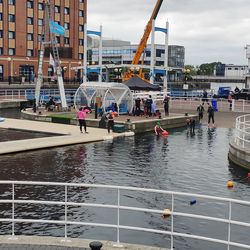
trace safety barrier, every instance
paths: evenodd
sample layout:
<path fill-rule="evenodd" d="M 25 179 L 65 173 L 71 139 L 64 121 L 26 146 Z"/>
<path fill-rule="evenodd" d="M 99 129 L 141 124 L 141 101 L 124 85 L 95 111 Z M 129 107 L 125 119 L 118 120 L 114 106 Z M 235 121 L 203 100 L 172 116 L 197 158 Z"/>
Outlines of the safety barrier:
<path fill-rule="evenodd" d="M 235 134 L 234 141 L 236 145 L 242 147 L 243 149 L 250 150 L 250 115 L 244 115 L 236 118 Z"/>
<path fill-rule="evenodd" d="M 227 198 L 222 198 L 214 196 L 202 195 L 153 189 L 119 186 L 103 185 L 72 183 L 40 182 L 12 181 L 0 181 L 1 191 L 5 188 L 5 192 L 2 191 L 0 198 L 0 205 L 5 204 L 1 207 L 5 207 L 11 203 L 11 217 L 7 218 L 8 213 L 1 212 L 6 215 L 0 219 L 0 222 L 11 223 L 12 238 L 16 238 L 16 233 L 22 233 L 16 229 L 18 223 L 40 223 L 44 225 L 54 224 L 63 226 L 64 230 L 64 240 L 68 240 L 68 227 L 73 226 L 98 227 L 112 229 L 116 229 L 116 245 L 120 245 L 120 229 L 129 230 L 170 236 L 170 248 L 174 249 L 174 239 L 178 237 L 188 238 L 216 243 L 226 245 L 228 250 L 232 246 L 250 250 L 250 245 L 240 242 L 235 242 L 231 240 L 231 227 L 235 225 L 238 227 L 243 227 L 244 232 L 250 232 L 250 223 L 244 219 L 244 222 L 234 219 L 233 215 L 237 214 L 239 205 L 249 210 L 245 214 L 249 214 L 250 201 L 245 201 Z M 182 233 L 175 231 L 176 226 L 175 221 L 176 218 L 191 218 L 193 222 L 198 218 L 204 226 L 204 221 L 215 223 L 214 229 L 218 226 L 218 222 L 227 224 L 227 232 L 226 230 L 227 239 L 220 239 L 207 237 L 193 234 L 189 232 Z M 162 226 L 155 228 L 123 225 L 120 221 L 126 221 L 121 215 L 122 211 L 147 213 L 156 215 L 160 217 L 164 215 L 171 225 L 166 227 Z M 181 199 L 185 201 L 190 198 L 214 202 L 218 208 L 218 204 L 223 204 L 223 209 L 218 213 L 226 215 L 221 218 L 192 213 L 182 212 L 178 206 Z M 75 220 L 72 219 L 72 208 L 76 209 L 81 207 L 95 209 L 93 208 L 109 209 L 115 212 L 116 224 L 108 224 L 95 222 L 92 221 L 81 221 L 79 214 Z M 146 199 L 147 195 L 154 195 L 154 200 L 162 194 L 164 202 L 171 204 L 168 209 L 159 209 L 153 208 L 152 203 L 148 208 L 127 206 L 128 200 L 137 195 L 141 198 Z M 92 192 L 98 189 L 98 193 L 106 190 L 106 194 L 113 194 L 113 202 L 108 203 L 104 200 L 105 196 L 101 195 L 94 197 L 95 203 L 83 201 L 79 198 L 79 194 Z M 29 211 L 34 214 L 34 209 L 26 209 L 23 215 L 20 209 L 21 205 L 25 206 L 29 205 L 48 206 L 50 213 L 43 213 L 46 217 L 46 219 L 37 216 L 36 219 L 30 219 L 32 214 L 28 215 Z M 50 206 L 58 206 L 62 208 L 60 215 L 56 221 L 55 210 Z M 53 200 L 48 201 L 45 197 L 37 199 L 37 193 L 44 194 L 46 198 L 53 196 Z M 196 204 L 196 200 L 191 200 L 190 205 Z M 87 210 L 79 210 L 84 214 Z M 151 226 L 155 223 L 147 223 Z M 23 187 L 24 192 L 20 193 Z M 97 201 L 97 197 L 102 200 Z M 31 231 L 35 234 L 35 229 Z M 85 196 L 83 200 L 87 200 Z M 6 230 L 1 233 L 6 233 Z"/>

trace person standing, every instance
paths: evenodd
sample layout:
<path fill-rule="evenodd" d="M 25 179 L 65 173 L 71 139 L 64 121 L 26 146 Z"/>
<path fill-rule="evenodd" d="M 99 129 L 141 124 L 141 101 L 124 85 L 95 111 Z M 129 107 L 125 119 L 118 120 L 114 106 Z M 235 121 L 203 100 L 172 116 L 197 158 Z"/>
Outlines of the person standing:
<path fill-rule="evenodd" d="M 208 105 L 209 104 L 208 101 L 208 94 L 206 90 L 204 88 L 203 92 L 202 101 L 203 103 L 202 104 L 203 106 L 206 101 Z"/>
<path fill-rule="evenodd" d="M 114 122 L 114 117 L 111 110 L 110 110 L 107 116 L 108 123 L 107 124 L 108 133 L 110 133 L 110 129 L 112 129 L 113 132 Z"/>
<path fill-rule="evenodd" d="M 214 127 L 215 126 L 214 123 L 215 123 L 214 118 L 214 110 L 211 104 L 209 104 L 208 111 L 207 110 L 208 116 L 208 128 L 210 124 L 211 119 L 212 121 L 212 126 Z"/>
<path fill-rule="evenodd" d="M 229 108 L 230 112 L 232 109 L 232 104 L 233 98 L 232 97 L 232 93 L 230 92 L 228 96 Z"/>
<path fill-rule="evenodd" d="M 164 106 L 165 116 L 169 116 L 169 96 L 165 96 L 164 100 L 163 101 Z"/>
<path fill-rule="evenodd" d="M 199 117 L 199 121 L 200 123 L 203 118 L 204 108 L 204 107 L 201 103 L 197 108 L 197 110 Z"/>
<path fill-rule="evenodd" d="M 152 115 L 151 106 L 152 108 L 153 99 L 152 101 L 152 97 L 150 94 L 149 96 L 146 100 L 147 111 L 147 115 L 150 117 Z"/>
<path fill-rule="evenodd" d="M 134 113 L 137 117 L 138 116 L 141 114 L 141 109 L 140 104 L 141 106 L 140 102 L 141 104 L 141 100 L 139 97 L 135 99 L 135 109 Z"/>
<path fill-rule="evenodd" d="M 77 113 L 77 118 L 79 122 L 80 130 L 81 133 L 83 133 L 82 128 L 83 126 L 84 128 L 85 133 L 89 133 L 87 131 L 86 123 L 86 119 L 85 121 L 86 117 L 86 110 L 81 107 Z"/>

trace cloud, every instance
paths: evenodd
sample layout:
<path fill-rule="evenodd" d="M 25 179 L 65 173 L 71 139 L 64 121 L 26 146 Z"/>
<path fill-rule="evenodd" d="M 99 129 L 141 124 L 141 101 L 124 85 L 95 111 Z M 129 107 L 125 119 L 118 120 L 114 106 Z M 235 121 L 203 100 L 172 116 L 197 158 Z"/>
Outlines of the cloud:
<path fill-rule="evenodd" d="M 250 4 L 249 0 L 178 0 L 164 0 L 156 21 L 156 26 L 165 27 L 166 21 L 169 21 L 170 28 L 169 39 L 169 44 L 185 45 L 186 53 L 186 63 L 195 65 L 207 62 L 220 61 L 226 63 L 243 64 L 247 63 L 245 55 L 244 46 L 250 43 L 250 19 L 249 14 Z M 88 3 L 88 27 L 91 29 L 99 29 L 99 25 L 103 24 L 104 37 L 126 40 L 130 41 L 135 44 L 138 44 L 156 3 L 156 0 L 118 0 L 114 1 L 108 0 L 90 0 Z M 164 35 L 157 34 L 156 39 L 156 43 L 164 43 Z"/>

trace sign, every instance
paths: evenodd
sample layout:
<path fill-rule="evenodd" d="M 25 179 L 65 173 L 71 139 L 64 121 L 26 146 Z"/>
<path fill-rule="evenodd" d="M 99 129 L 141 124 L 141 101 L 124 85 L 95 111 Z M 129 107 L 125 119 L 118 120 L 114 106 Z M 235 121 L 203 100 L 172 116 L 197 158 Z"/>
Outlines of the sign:
<path fill-rule="evenodd" d="M 184 90 L 188 90 L 189 86 L 188 88 L 188 84 L 183 84 L 183 88 Z"/>

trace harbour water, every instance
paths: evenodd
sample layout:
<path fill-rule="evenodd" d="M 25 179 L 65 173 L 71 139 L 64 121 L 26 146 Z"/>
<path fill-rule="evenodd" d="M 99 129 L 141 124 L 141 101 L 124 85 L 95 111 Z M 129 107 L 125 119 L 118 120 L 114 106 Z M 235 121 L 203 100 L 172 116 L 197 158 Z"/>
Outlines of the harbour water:
<path fill-rule="evenodd" d="M 250 201 L 250 182 L 246 177 L 248 173 L 229 164 L 227 157 L 229 140 L 233 133 L 232 129 L 218 128 L 211 132 L 204 126 L 197 129 L 194 136 L 189 135 L 184 128 L 171 130 L 168 138 L 156 137 L 153 133 L 149 133 L 129 138 L 118 139 L 112 142 L 105 142 L 71 146 L 11 155 L 1 156 L 1 180 L 7 180 L 69 182 L 119 185 L 161 189 L 219 196 L 246 200 Z M 222 223 L 211 224 L 205 221 L 200 222 L 194 219 L 175 219 L 175 229 L 179 232 L 190 232 L 209 237 L 227 239 L 227 226 Z M 147 214 L 129 213 L 125 211 L 121 213 L 121 222 L 126 225 L 148 227 L 158 229 L 169 229 L 170 224 L 159 216 Z M 221 218 L 227 218 L 228 214 L 222 204 L 198 200 L 194 206 L 189 205 L 190 200 L 181 200 L 178 209 L 188 212 L 196 211 L 209 216 L 216 215 Z M 134 243 L 169 247 L 169 237 L 160 235 L 121 230 L 121 241 Z M 127 205 L 163 209 L 170 205 L 164 197 L 157 195 L 143 195 L 133 196 L 127 193 L 122 195 Z M 113 214 L 105 209 L 101 210 L 68 208 L 72 217 L 82 221 L 97 221 L 101 223 L 115 223 Z M 116 240 L 115 230 L 72 226 L 72 230 L 68 229 L 70 236 L 75 237 Z M 51 234 L 55 236 L 63 236 L 63 227 L 50 225 L 29 225 L 23 224 L 18 227 L 18 231 L 23 234 L 33 234 L 35 230 L 38 235 Z M 222 245 L 216 245 L 207 242 L 175 238 L 175 249 L 227 249 Z M 89 201 L 108 200 L 112 202 L 114 198 L 108 192 L 89 189 L 75 191 L 74 197 L 79 200 Z M 27 193 L 33 193 L 42 199 L 51 199 L 63 196 L 63 190 L 51 190 L 37 191 L 28 187 L 24 190 L 20 190 L 18 195 L 23 196 Z M 50 218 L 50 212 L 54 212 L 53 219 L 63 217 L 63 209 L 45 211 L 41 205 L 37 216 L 35 208 L 25 207 L 18 211 L 25 214 L 28 210 L 35 219 L 46 214 L 45 218 Z M 232 234 L 235 240 L 249 245 L 249 232 L 232 226 Z M 249 207 L 235 208 L 236 214 L 243 221 L 249 222 Z M 233 189 L 227 189 L 226 184 L 230 178 L 236 183 Z M 3 225 L 0 230 L 5 231 L 10 230 L 10 225 Z M 1 216 L 7 216 L 1 208 Z M 1 194 L 6 193 L 2 188 Z"/>

